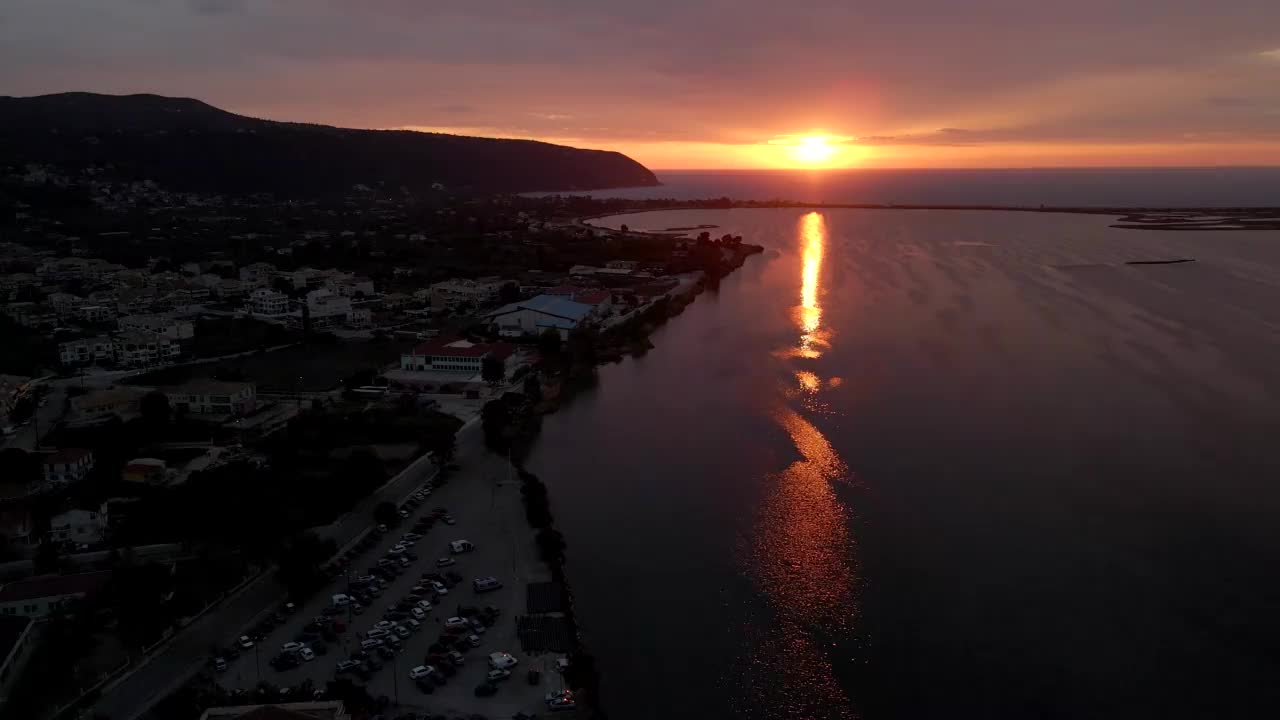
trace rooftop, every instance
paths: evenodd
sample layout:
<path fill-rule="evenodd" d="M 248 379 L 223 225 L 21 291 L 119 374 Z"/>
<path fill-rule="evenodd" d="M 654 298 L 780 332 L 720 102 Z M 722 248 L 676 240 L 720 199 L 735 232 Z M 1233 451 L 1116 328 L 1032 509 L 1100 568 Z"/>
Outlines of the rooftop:
<path fill-rule="evenodd" d="M 0 586 L 0 604 L 47 597 L 57 597 L 78 594 L 86 594 L 99 588 L 107 582 L 112 574 L 109 570 L 68 575 L 50 575 L 30 578 L 13 582 Z"/>
<path fill-rule="evenodd" d="M 583 319 L 592 311 L 593 307 L 587 304 L 576 302 L 563 297 L 551 295 L 540 295 L 529 299 L 507 305 L 492 312 L 485 316 L 490 318 L 508 314 L 522 310 L 528 310 L 575 321 Z"/>
<path fill-rule="evenodd" d="M 92 456 L 92 450 L 81 448 L 65 448 L 60 449 L 45 457 L 43 461 L 45 465 L 62 464 L 69 464 L 78 462 L 82 459 Z"/>
<path fill-rule="evenodd" d="M 170 386 L 163 389 L 167 394 L 191 394 L 204 395 L 208 394 L 219 395 L 233 395 L 254 387 L 253 383 L 243 382 L 232 382 L 203 379 L 199 380 L 193 380 L 178 386 Z"/>
<path fill-rule="evenodd" d="M 455 338 L 435 338 L 417 345 L 411 354 L 418 356 L 482 357 L 491 354 L 501 359 L 508 357 L 515 349 L 508 343 L 473 343 L 465 339 Z"/>

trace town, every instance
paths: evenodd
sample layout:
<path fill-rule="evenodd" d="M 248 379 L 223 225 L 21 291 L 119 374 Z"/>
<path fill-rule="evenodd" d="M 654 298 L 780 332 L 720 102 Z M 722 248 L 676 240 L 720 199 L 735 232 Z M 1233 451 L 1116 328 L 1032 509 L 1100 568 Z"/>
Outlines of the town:
<path fill-rule="evenodd" d="M 531 416 L 552 411 L 597 364 L 648 349 L 647 333 L 758 249 L 734 237 L 609 231 L 578 219 L 646 206 L 584 197 L 474 195 L 434 185 L 429 193 L 357 185 L 341 196 L 308 200 L 171 193 L 149 182 L 111 181 L 91 169 L 68 175 L 51 166 L 7 167 L 0 183 L 0 391 L 4 429 L 0 478 L 0 706 L 16 717 L 194 718 L 226 707 L 301 701 L 321 717 L 326 706 L 365 713 L 441 706 L 456 712 L 571 710 L 591 691 L 590 662 L 575 644 L 553 526 L 530 499 L 540 484 L 517 466 Z M 471 647 L 488 658 L 479 678 L 453 681 Z M 362 641 L 351 628 L 370 605 L 389 603 Z M 505 535 L 526 536 L 530 555 L 521 562 L 504 556 Z M 457 600 L 464 565 L 485 605 Z M 427 533 L 456 525 L 468 539 Z M 498 578 L 515 561 L 528 572 Z M 420 630 L 423 647 L 405 654 Z"/>

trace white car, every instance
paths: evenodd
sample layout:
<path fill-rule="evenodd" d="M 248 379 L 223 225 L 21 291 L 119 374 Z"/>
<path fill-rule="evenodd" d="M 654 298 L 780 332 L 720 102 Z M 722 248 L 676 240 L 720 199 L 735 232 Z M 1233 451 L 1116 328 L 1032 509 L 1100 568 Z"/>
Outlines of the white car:
<path fill-rule="evenodd" d="M 300 659 L 305 662 L 315 660 L 316 654 L 308 647 L 303 647 L 298 652 Z"/>
<path fill-rule="evenodd" d="M 384 620 L 376 623 L 373 627 L 376 629 L 389 630 L 393 628 L 396 624 L 394 621 Z"/>
<path fill-rule="evenodd" d="M 456 564 L 456 560 L 452 558 L 447 557 L 443 557 L 437 559 L 436 563 L 437 567 L 448 567 L 452 566 Z"/>
<path fill-rule="evenodd" d="M 388 551 L 388 555 L 397 555 L 401 554 L 405 552 L 407 548 L 403 543 L 399 543 L 394 546 Z"/>
<path fill-rule="evenodd" d="M 420 620 L 425 618 L 426 614 L 420 607 L 414 607 L 410 609 L 410 614 L 416 619 Z"/>
<path fill-rule="evenodd" d="M 238 644 L 240 648 L 245 649 L 250 649 L 254 647 L 254 642 L 247 636 L 241 636 L 238 640 Z"/>
<path fill-rule="evenodd" d="M 577 706 L 571 691 L 565 690 L 560 692 L 547 693 L 544 699 L 548 709 L 552 711 L 569 710 L 573 709 Z"/>
<path fill-rule="evenodd" d="M 502 583 L 497 578 L 490 576 L 478 577 L 473 580 L 473 589 L 477 592 L 484 592 L 496 590 L 503 587 Z"/>
<path fill-rule="evenodd" d="M 422 625 L 423 624 L 416 619 L 410 618 L 405 621 L 405 625 L 409 628 L 410 632 L 415 632 L 421 628 Z"/>
<path fill-rule="evenodd" d="M 490 682 L 498 682 L 507 679 L 511 676 L 510 670 L 502 669 L 492 669 L 487 674 L 487 680 Z"/>
<path fill-rule="evenodd" d="M 451 617 L 445 620 L 445 629 L 470 629 L 470 621 L 461 617 Z"/>
<path fill-rule="evenodd" d="M 421 535 L 411 532 L 406 532 L 402 537 L 402 541 L 406 543 L 412 543 L 417 541 L 421 539 Z"/>
<path fill-rule="evenodd" d="M 474 546 L 470 541 L 464 540 L 455 540 L 450 543 L 450 549 L 453 554 L 459 554 L 472 551 L 474 550 Z"/>
<path fill-rule="evenodd" d="M 298 652 L 306 647 L 303 643 L 297 642 L 289 642 L 281 645 L 281 651 L 285 653 Z"/>
<path fill-rule="evenodd" d="M 390 629 L 375 628 L 366 633 L 366 638 L 371 639 L 378 639 L 386 637 L 390 635 Z"/>
<path fill-rule="evenodd" d="M 415 680 L 426 677 L 431 674 L 434 670 L 431 666 L 420 665 L 413 668 L 409 671 L 409 675 L 410 679 Z"/>
<path fill-rule="evenodd" d="M 429 585 L 434 592 L 440 595 L 447 595 L 449 591 L 447 587 L 443 584 L 438 581 L 430 581 Z"/>
<path fill-rule="evenodd" d="M 488 657 L 488 662 L 491 668 L 496 669 L 508 669 L 518 664 L 518 660 L 512 654 L 505 652 L 493 652 Z"/>
<path fill-rule="evenodd" d="M 416 607 L 426 612 L 430 612 L 433 606 L 429 601 L 425 600 L 420 600 L 416 602 Z"/>

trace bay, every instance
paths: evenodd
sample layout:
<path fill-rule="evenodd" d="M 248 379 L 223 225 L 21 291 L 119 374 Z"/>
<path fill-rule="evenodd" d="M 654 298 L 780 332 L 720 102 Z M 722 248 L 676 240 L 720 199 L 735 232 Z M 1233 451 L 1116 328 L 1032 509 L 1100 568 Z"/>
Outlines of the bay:
<path fill-rule="evenodd" d="M 568 570 L 587 643 L 603 675 L 602 700 L 611 718 L 1256 717 L 1279 704 L 1280 582 L 1273 569 L 1280 554 L 1280 459 L 1280 232 L 1131 232 L 1109 228 L 1109 217 L 976 211 L 736 210 L 635 213 L 596 222 L 647 229 L 714 225 L 767 248 L 653 335 L 654 351 L 599 369 L 599 382 L 546 420 L 528 465 L 549 485 L 557 521 L 568 542 Z M 1133 266 L 1126 261 L 1194 257 L 1194 264 Z"/>

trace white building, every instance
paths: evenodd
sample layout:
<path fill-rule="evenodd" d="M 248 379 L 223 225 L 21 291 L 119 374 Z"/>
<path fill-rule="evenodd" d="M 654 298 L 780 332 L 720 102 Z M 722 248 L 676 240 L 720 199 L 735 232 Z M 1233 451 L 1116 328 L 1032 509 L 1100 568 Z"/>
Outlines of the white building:
<path fill-rule="evenodd" d="M 154 333 L 172 339 L 186 339 L 194 336 L 194 326 L 190 321 L 180 320 L 168 314 L 144 314 L 123 316 L 118 321 L 118 328 L 122 331 L 133 331 Z"/>
<path fill-rule="evenodd" d="M 19 580 L 0 586 L 0 614 L 38 619 L 44 617 L 66 602 L 84 597 L 105 585 L 110 578 L 110 570 L 68 575 L 49 575 Z"/>
<path fill-rule="evenodd" d="M 501 288 L 505 283 L 500 277 L 488 277 L 475 280 L 465 279 L 452 279 L 430 285 L 431 304 L 436 307 L 453 308 L 465 303 L 477 306 L 493 302 L 497 299 Z"/>
<path fill-rule="evenodd" d="M 497 325 L 499 334 L 504 337 L 516 337 L 527 334 L 539 335 L 550 328 L 555 329 L 563 338 L 567 338 L 571 330 L 588 321 L 594 316 L 595 306 L 576 302 L 563 297 L 550 295 L 541 295 L 505 306 L 485 316 L 490 323 Z"/>
<path fill-rule="evenodd" d="M 358 276 L 352 273 L 336 273 L 327 279 L 325 286 L 336 294 L 345 297 L 353 297 L 357 295 L 370 296 L 375 293 L 373 281 L 366 277 Z"/>
<path fill-rule="evenodd" d="M 94 465 L 94 457 L 91 450 L 80 448 L 68 448 L 59 450 L 45 457 L 42 464 L 44 482 L 50 486 L 59 486 L 83 480 Z"/>
<path fill-rule="evenodd" d="M 401 369 L 412 371 L 434 371 L 475 375 L 481 373 L 484 357 L 492 356 L 504 361 L 512 354 L 514 347 L 505 343 L 487 344 L 470 342 L 463 339 L 446 339 L 436 338 L 423 343 L 401 356 Z"/>
<path fill-rule="evenodd" d="M 84 365 L 107 361 L 114 359 L 114 345 L 110 337 L 100 336 L 59 343 L 59 357 L 61 364 L 65 366 Z"/>
<path fill-rule="evenodd" d="M 104 305 L 94 304 L 92 305 L 85 305 L 76 309 L 76 316 L 82 321 L 88 323 L 104 323 L 109 322 L 116 317 L 116 310 L 114 306 L 110 305 Z"/>
<path fill-rule="evenodd" d="M 319 329 L 333 327 L 347 323 L 352 310 L 350 298 L 337 295 L 327 289 L 318 289 L 308 293 L 305 303 L 311 329 Z M 303 327 L 303 312 L 299 310 L 292 313 L 286 318 L 286 322 L 292 327 Z"/>
<path fill-rule="evenodd" d="M 179 386 L 164 389 L 174 410 L 192 413 L 239 416 L 253 412 L 256 408 L 256 386 L 249 383 L 206 381 L 195 381 Z"/>
<path fill-rule="evenodd" d="M 48 540 L 54 542 L 73 542 L 79 544 L 94 544 L 102 542 L 106 539 L 108 524 L 107 506 L 104 502 L 97 510 L 73 509 L 53 516 L 50 520 L 50 530 L 47 536 Z"/>
<path fill-rule="evenodd" d="M 251 293 L 249 297 L 250 304 L 253 314 L 267 316 L 281 316 L 288 312 L 290 301 L 288 295 L 266 288 L 258 288 Z"/>
<path fill-rule="evenodd" d="M 176 340 L 153 333 L 139 332 L 128 332 L 116 335 L 113 339 L 114 356 L 117 364 L 127 367 L 142 367 L 176 360 L 181 354 L 181 346 Z"/>
<path fill-rule="evenodd" d="M 354 328 L 364 328 L 369 327 L 372 323 L 372 311 L 366 308 L 353 308 L 347 316 L 347 325 Z"/>
<path fill-rule="evenodd" d="M 240 268 L 239 273 L 239 279 L 245 284 L 251 287 L 260 288 L 268 287 L 276 273 L 276 267 L 270 263 L 258 262 Z"/>
<path fill-rule="evenodd" d="M 141 391 L 126 387 L 117 387 L 109 389 L 96 390 L 70 399 L 72 414 L 68 419 L 71 424 L 91 424 L 117 418 L 124 420 L 131 419 L 139 414 Z"/>

